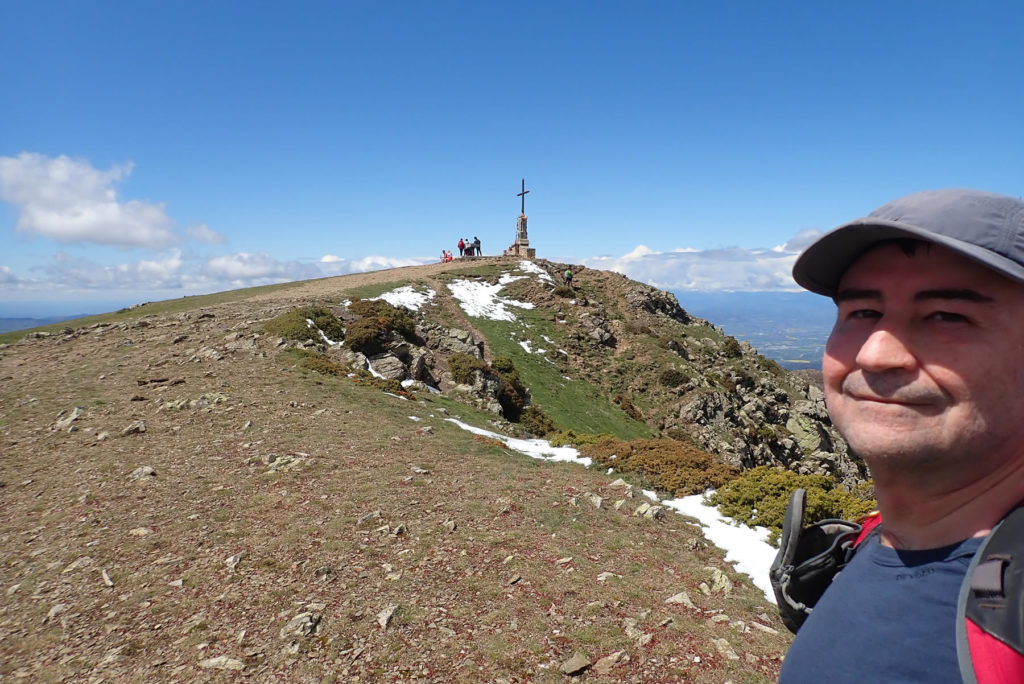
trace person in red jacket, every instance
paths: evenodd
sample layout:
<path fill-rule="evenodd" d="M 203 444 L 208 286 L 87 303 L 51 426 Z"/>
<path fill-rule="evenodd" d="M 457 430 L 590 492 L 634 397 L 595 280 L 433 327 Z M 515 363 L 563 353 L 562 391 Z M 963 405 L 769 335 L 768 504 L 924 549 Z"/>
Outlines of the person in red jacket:
<path fill-rule="evenodd" d="M 460 253 L 460 257 L 464 256 L 465 244 L 464 238 L 463 240 L 461 237 L 457 245 Z"/>
<path fill-rule="evenodd" d="M 865 682 L 962 682 L 963 653 L 958 661 L 958 634 L 964 627 L 957 606 L 974 592 L 996 596 L 1021 591 L 1021 559 L 996 554 L 985 573 L 974 569 L 979 548 L 990 534 L 1024 499 L 1024 200 L 969 189 L 922 192 L 898 199 L 821 237 L 799 256 L 792 271 L 797 284 L 835 300 L 838 316 L 826 346 L 822 366 L 826 403 L 832 422 L 871 471 L 881 521 L 823 593 L 798 632 L 781 670 L 781 684 Z M 1008 631 L 1004 641 L 988 640 L 993 655 L 975 659 L 975 643 L 969 644 L 974 670 L 963 674 L 973 681 L 1024 681 L 1020 640 L 1020 603 L 1012 601 L 1008 613 L 1018 627 Z M 981 675 L 985 669 L 997 666 L 1002 674 Z"/>

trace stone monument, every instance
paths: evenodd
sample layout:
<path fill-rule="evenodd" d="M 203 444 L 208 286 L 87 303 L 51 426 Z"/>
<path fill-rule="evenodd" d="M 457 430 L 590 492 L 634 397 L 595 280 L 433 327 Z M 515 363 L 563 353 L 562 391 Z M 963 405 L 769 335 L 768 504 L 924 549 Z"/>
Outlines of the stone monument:
<path fill-rule="evenodd" d="M 525 213 L 525 195 L 529 193 L 525 188 L 525 179 L 522 179 L 521 192 L 517 194 L 521 199 L 521 213 L 517 219 L 515 240 L 511 246 L 504 251 L 504 255 L 509 256 L 525 257 L 531 259 L 535 258 L 536 249 L 530 248 L 527 227 L 527 217 Z"/>

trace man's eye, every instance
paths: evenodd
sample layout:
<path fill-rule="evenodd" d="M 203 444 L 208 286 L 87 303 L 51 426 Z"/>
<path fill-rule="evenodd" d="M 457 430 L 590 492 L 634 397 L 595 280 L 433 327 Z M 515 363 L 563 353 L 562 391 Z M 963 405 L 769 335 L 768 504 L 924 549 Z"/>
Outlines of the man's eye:
<path fill-rule="evenodd" d="M 871 309 L 855 309 L 848 314 L 847 318 L 852 319 L 872 319 L 880 317 L 881 313 L 879 311 Z"/>
<path fill-rule="evenodd" d="M 931 319 L 944 322 L 967 322 L 968 320 L 964 315 L 952 312 L 942 311 L 937 311 L 932 313 L 927 317 Z"/>

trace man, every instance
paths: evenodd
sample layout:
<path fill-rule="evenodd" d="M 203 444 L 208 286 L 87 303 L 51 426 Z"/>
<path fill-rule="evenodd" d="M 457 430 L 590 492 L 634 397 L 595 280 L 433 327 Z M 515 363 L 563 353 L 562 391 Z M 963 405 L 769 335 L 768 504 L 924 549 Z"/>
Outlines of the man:
<path fill-rule="evenodd" d="M 964 189 L 911 194 L 826 234 L 802 253 L 794 267 L 794 279 L 806 289 L 834 298 L 838 317 L 827 344 L 822 365 L 827 406 L 833 423 L 871 470 L 882 522 L 827 589 L 798 633 L 784 663 L 780 681 L 786 684 L 805 682 L 961 682 L 956 646 L 958 592 L 972 558 L 991 529 L 1024 499 L 1024 202 L 1014 198 Z"/>

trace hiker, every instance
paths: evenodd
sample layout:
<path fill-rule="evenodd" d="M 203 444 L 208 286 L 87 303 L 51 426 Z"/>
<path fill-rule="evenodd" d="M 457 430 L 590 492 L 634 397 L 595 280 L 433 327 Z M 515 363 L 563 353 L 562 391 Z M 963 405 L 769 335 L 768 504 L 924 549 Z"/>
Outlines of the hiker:
<path fill-rule="evenodd" d="M 869 518 L 851 557 L 806 615 L 781 669 L 781 684 L 814 683 L 907 682 L 1024 681 L 1020 625 L 1021 558 L 1004 547 L 1024 547 L 1019 527 L 1024 508 L 1024 411 L 1024 200 L 967 189 L 920 192 L 894 201 L 817 239 L 797 260 L 792 273 L 798 285 L 836 301 L 837 319 L 826 346 L 822 366 L 826 402 L 832 422 L 871 470 L 880 515 Z M 773 565 L 772 576 L 784 620 L 805 605 L 788 594 L 797 571 L 779 573 Z M 803 501 L 793 497 L 779 558 L 800 546 L 790 537 L 811 530 L 802 526 Z"/>
<path fill-rule="evenodd" d="M 566 269 L 563 277 L 565 285 L 572 289 L 573 289 L 573 272 L 571 267 Z"/>
<path fill-rule="evenodd" d="M 465 247 L 465 242 L 461 237 L 457 245 L 460 253 L 460 257 L 464 257 Z"/>
<path fill-rule="evenodd" d="M 481 246 L 481 242 L 479 238 L 475 236 L 472 244 L 472 248 L 476 256 L 482 256 Z"/>

